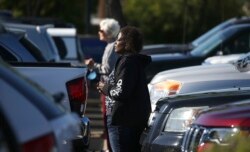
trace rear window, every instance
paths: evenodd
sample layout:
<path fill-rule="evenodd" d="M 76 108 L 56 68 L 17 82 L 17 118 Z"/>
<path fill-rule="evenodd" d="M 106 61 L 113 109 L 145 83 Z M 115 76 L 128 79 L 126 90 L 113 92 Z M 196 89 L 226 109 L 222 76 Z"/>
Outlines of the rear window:
<path fill-rule="evenodd" d="M 77 59 L 77 47 L 76 38 L 74 37 L 67 36 L 63 37 L 53 36 L 53 40 L 54 40 L 59 52 L 60 58 L 63 59 Z"/>
<path fill-rule="evenodd" d="M 43 56 L 41 52 L 38 48 L 39 47 L 37 47 L 30 41 L 24 36 L 22 38 L 21 36 L 20 42 L 33 56 L 34 58 L 41 62 L 46 61 L 45 57 Z"/>
<path fill-rule="evenodd" d="M 11 62 L 15 62 L 19 60 L 12 54 L 2 46 L 0 44 L 0 57 L 5 61 Z"/>

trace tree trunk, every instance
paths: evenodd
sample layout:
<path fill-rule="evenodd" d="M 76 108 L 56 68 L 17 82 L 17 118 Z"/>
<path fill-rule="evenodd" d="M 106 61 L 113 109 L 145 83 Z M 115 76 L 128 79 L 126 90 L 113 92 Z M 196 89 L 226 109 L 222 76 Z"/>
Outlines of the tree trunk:
<path fill-rule="evenodd" d="M 97 17 L 100 18 L 105 18 L 106 16 L 105 6 L 106 0 L 99 0 L 98 3 L 98 11 L 97 15 L 98 13 Z"/>
<path fill-rule="evenodd" d="M 119 22 L 120 26 L 123 27 L 127 25 L 127 23 L 126 22 L 123 14 L 121 5 L 120 0 L 106 0 L 107 2 L 107 16 L 110 17 L 111 17 L 115 19 Z"/>
<path fill-rule="evenodd" d="M 187 0 L 184 0 L 183 3 L 183 28 L 182 39 L 182 43 L 186 43 L 186 34 L 187 30 L 186 32 L 187 28 L 187 20 L 188 14 L 187 9 L 188 5 L 187 7 L 188 3 L 187 5 Z"/>
<path fill-rule="evenodd" d="M 200 14 L 199 12 L 199 17 L 198 24 L 200 28 L 197 31 L 196 35 L 200 35 L 200 34 L 205 32 L 206 30 L 205 28 L 204 30 L 204 25 L 207 25 L 207 23 L 206 23 L 208 18 L 207 16 L 207 12 L 206 14 L 207 8 L 206 10 L 207 4 L 208 6 L 207 0 L 202 0 L 201 2 L 200 11 L 199 9 Z"/>

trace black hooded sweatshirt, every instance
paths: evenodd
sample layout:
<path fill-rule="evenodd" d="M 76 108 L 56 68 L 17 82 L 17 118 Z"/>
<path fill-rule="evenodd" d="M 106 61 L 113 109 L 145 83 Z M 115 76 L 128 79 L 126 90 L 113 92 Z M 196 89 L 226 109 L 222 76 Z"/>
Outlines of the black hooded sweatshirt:
<path fill-rule="evenodd" d="M 114 106 L 112 112 L 112 125 L 131 127 L 138 128 L 143 128 L 147 126 L 147 122 L 151 111 L 151 107 L 145 72 L 145 68 L 151 61 L 151 57 L 145 55 L 139 54 L 125 54 L 120 56 L 117 61 L 115 66 L 114 73 L 114 77 L 115 81 L 114 85 L 110 84 L 105 84 L 103 89 L 103 93 L 109 96 L 113 100 L 115 101 Z"/>

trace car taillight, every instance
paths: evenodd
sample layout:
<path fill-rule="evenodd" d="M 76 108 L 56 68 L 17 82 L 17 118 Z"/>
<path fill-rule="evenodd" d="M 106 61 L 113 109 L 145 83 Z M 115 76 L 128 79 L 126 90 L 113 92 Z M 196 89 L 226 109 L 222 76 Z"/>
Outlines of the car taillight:
<path fill-rule="evenodd" d="M 80 78 L 73 80 L 66 83 L 67 89 L 68 90 L 69 100 L 75 102 L 79 102 L 84 103 L 86 101 L 87 95 L 87 87 L 86 82 L 84 78 Z"/>
<path fill-rule="evenodd" d="M 22 145 L 21 149 L 22 147 L 22 152 L 55 152 L 57 151 L 55 143 L 54 136 L 52 134 L 48 134 L 50 135 L 43 136 L 37 139 L 33 140 L 32 140 L 28 142 L 23 145 Z"/>
<path fill-rule="evenodd" d="M 84 77 L 80 78 L 78 78 L 73 80 L 66 83 L 67 90 L 71 108 L 72 111 L 78 113 L 80 115 L 82 115 L 84 113 L 86 106 L 85 102 L 87 98 L 87 91 L 88 93 L 87 86 L 87 82 L 86 82 Z"/>

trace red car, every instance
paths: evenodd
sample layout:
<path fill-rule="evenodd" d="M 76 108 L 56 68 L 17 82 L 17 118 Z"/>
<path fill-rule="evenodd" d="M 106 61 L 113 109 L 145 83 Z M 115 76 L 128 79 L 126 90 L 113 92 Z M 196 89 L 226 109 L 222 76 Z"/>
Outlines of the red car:
<path fill-rule="evenodd" d="M 216 107 L 202 112 L 199 116 L 194 122 L 192 126 L 186 134 L 182 146 L 182 152 L 207 152 L 216 150 L 222 151 L 226 151 L 230 152 L 239 150 L 239 148 L 243 148 L 249 151 L 250 149 L 244 142 L 250 141 L 250 100 L 248 100 L 231 104 Z"/>

